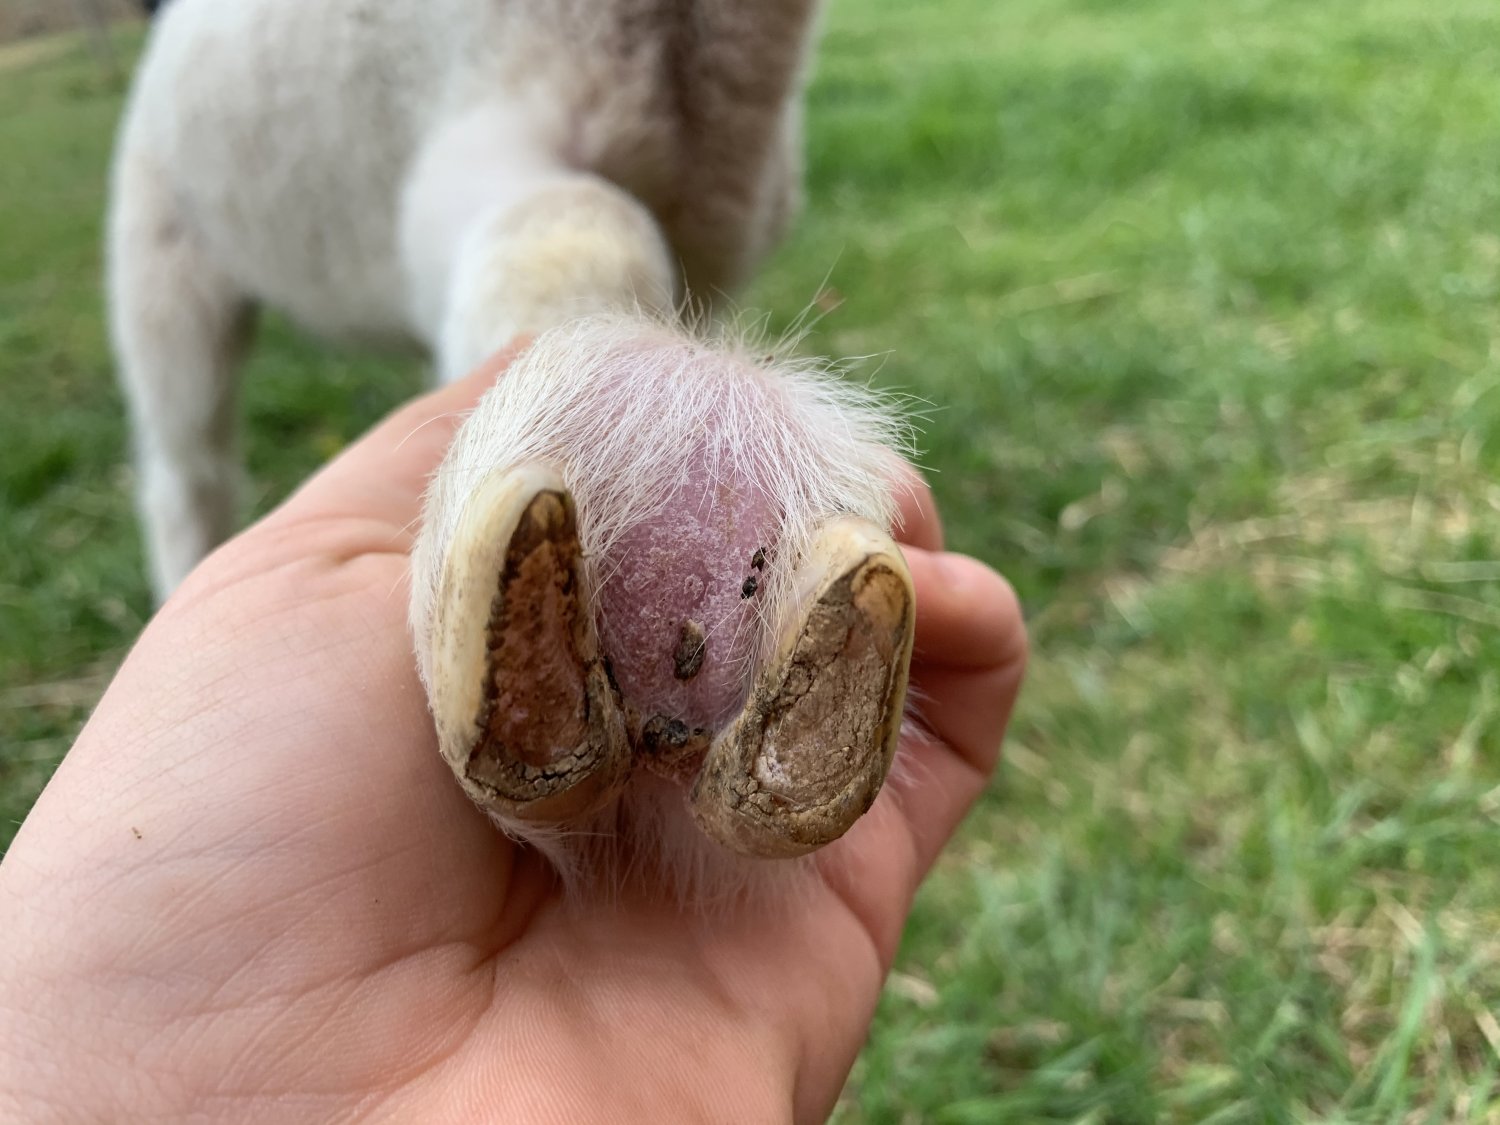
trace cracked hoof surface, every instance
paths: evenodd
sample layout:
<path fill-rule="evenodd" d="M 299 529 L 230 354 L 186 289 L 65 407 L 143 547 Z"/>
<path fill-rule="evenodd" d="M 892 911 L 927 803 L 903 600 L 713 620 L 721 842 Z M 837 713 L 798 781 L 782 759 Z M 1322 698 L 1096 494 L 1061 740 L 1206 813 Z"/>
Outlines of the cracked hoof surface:
<path fill-rule="evenodd" d="M 499 817 L 541 824 L 572 819 L 600 808 L 615 796 L 628 775 L 631 754 L 619 700 L 597 643 L 571 497 L 554 472 L 528 467 L 491 477 L 472 497 L 450 545 L 434 623 L 433 704 L 442 752 L 470 797 Z"/>
<path fill-rule="evenodd" d="M 694 817 L 707 835 L 734 851 L 754 857 L 789 857 L 809 853 L 839 838 L 873 803 L 894 758 L 905 696 L 914 627 L 914 596 L 909 573 L 895 543 L 871 524 L 847 518 L 826 526 L 800 576 L 809 589 L 804 611 L 785 634 L 776 656 L 759 676 L 742 714 L 712 745 L 690 798 Z"/>

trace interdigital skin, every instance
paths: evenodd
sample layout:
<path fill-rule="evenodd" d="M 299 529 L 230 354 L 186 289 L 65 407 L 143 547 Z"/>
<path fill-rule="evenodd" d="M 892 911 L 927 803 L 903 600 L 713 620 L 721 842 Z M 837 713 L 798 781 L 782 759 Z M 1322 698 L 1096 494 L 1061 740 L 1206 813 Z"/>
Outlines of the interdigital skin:
<path fill-rule="evenodd" d="M 814 365 L 751 349 L 703 324 L 713 300 L 740 283 L 779 236 L 795 207 L 800 164 L 800 83 L 814 0 L 647 2 L 643 0 L 243 0 L 175 0 L 158 16 L 117 148 L 110 226 L 110 290 L 114 337 L 135 424 L 142 518 L 161 598 L 234 526 L 234 381 L 252 310 L 272 304 L 329 336 L 414 341 L 430 351 L 440 379 L 454 379 L 518 336 L 534 340 L 465 423 L 433 481 L 412 568 L 411 629 L 444 754 L 465 790 L 508 831 L 540 845 L 567 871 L 600 870 L 628 854 L 701 869 L 704 853 L 776 858 L 804 854 L 838 837 L 869 806 L 891 766 L 901 720 L 914 617 L 910 578 L 890 535 L 903 431 L 886 404 Z"/>

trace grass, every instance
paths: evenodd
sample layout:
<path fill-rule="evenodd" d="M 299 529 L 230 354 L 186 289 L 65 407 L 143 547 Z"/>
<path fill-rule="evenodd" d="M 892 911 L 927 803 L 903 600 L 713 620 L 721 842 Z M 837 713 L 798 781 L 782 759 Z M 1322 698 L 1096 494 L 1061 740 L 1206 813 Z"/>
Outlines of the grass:
<path fill-rule="evenodd" d="M 838 1115 L 842 1122 L 1500 1122 L 1500 325 L 1499 10 L 1491 0 L 1247 0 L 1209 5 L 1187 0 L 844 0 L 832 10 L 810 102 L 809 205 L 795 236 L 746 299 L 786 323 L 829 277 L 809 350 L 882 356 L 878 378 L 933 403 L 925 444 L 953 543 L 1004 568 L 1028 604 L 1036 656 L 1001 777 L 920 899 L 893 981 Z M 0 416 L 0 834 L 11 832 L 149 609 L 129 505 L 121 406 L 111 383 L 96 285 L 101 188 L 117 102 L 81 48 L 7 69 L 0 91 Z M 422 382 L 416 368 L 333 354 L 273 321 L 246 375 L 245 414 L 257 511 Z"/>

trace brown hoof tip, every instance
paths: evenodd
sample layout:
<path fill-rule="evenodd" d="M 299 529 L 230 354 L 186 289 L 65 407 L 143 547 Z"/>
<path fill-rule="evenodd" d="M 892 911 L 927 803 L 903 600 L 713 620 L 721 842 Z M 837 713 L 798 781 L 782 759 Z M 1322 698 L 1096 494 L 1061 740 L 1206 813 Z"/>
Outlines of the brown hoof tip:
<path fill-rule="evenodd" d="M 915 599 L 910 575 L 898 548 L 889 537 L 869 522 L 847 518 L 830 523 L 821 533 L 799 575 L 800 585 L 812 593 L 774 658 L 762 672 L 740 717 L 712 746 L 690 797 L 695 818 L 705 833 L 729 849 L 754 858 L 792 857 L 809 853 L 839 838 L 873 803 L 894 758 L 906 693 L 915 618 Z"/>
<path fill-rule="evenodd" d="M 499 817 L 535 823 L 554 823 L 586 815 L 614 797 L 629 773 L 630 751 L 622 710 L 597 645 L 572 498 L 555 472 L 541 467 L 525 466 L 492 475 L 469 499 L 446 556 L 433 625 L 432 701 L 442 753 L 470 797 Z"/>

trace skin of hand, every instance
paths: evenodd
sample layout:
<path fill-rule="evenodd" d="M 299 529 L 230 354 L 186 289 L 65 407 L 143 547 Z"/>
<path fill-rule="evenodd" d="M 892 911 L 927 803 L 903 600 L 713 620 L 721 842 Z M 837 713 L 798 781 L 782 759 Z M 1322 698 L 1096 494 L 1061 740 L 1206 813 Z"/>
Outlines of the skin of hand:
<path fill-rule="evenodd" d="M 912 686 L 925 702 L 923 727 L 905 734 L 906 775 L 817 864 L 817 875 L 787 907 L 685 912 L 645 893 L 564 909 L 554 879 L 535 854 L 508 841 L 466 800 L 439 755 L 405 627 L 405 573 L 422 491 L 462 415 L 509 362 L 503 354 L 470 377 L 405 406 L 327 466 L 277 510 L 210 556 L 148 625 L 0 866 L 0 1119 L 19 1122 L 356 1122 L 819 1121 L 829 1114 L 862 1044 L 916 889 L 993 770 L 1026 660 L 1025 628 L 1011 587 L 981 563 L 942 551 L 938 518 L 924 486 L 906 504 L 903 536 L 919 599 Z"/>

